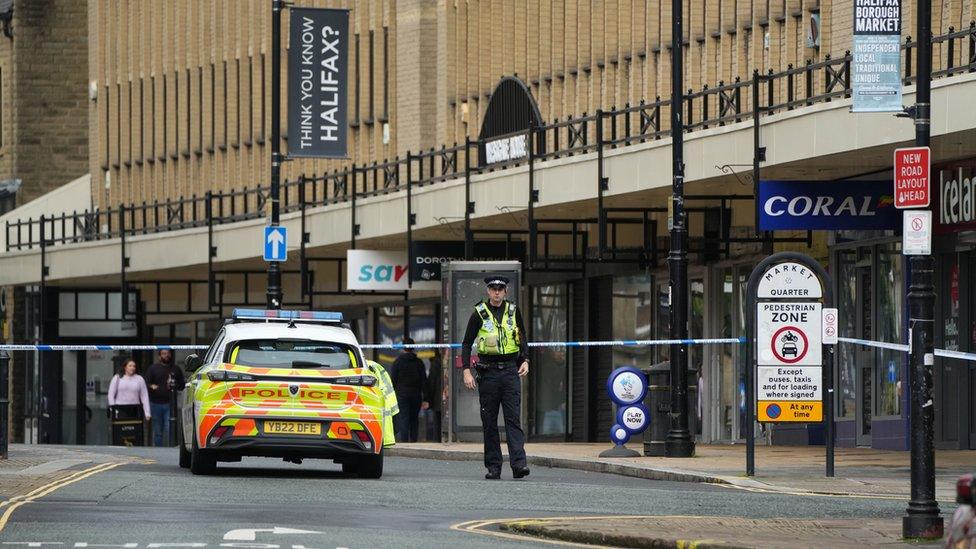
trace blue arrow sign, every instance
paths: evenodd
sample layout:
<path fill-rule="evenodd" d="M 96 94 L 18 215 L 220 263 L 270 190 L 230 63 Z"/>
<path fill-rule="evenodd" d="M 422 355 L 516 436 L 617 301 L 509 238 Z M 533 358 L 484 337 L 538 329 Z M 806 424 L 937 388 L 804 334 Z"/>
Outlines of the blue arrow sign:
<path fill-rule="evenodd" d="M 287 231 L 286 227 L 280 226 L 266 226 L 264 229 L 264 260 L 269 262 L 274 261 L 282 262 L 287 260 Z"/>

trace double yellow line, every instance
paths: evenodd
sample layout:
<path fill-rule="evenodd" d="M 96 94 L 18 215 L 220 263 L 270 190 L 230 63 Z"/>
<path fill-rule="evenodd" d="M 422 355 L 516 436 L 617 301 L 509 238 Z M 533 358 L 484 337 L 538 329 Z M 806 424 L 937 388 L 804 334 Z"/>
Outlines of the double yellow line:
<path fill-rule="evenodd" d="M 0 503 L 0 509 L 6 508 L 0 518 L 0 533 L 4 529 L 12 513 L 21 506 L 28 504 L 61 488 L 94 475 L 114 468 L 124 464 L 124 462 L 110 462 L 97 465 L 84 469 L 35 489 L 28 493 L 16 496 Z"/>

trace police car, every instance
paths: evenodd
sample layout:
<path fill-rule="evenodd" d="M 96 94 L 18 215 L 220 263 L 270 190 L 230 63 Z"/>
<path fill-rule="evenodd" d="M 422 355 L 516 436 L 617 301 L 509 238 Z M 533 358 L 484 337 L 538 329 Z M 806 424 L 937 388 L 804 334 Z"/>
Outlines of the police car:
<path fill-rule="evenodd" d="M 383 448 L 394 443 L 392 417 L 397 411 L 396 398 L 385 368 L 365 358 L 352 332 L 342 324 L 342 314 L 325 312 L 235 309 L 203 357 L 191 354 L 186 360 L 187 377 L 179 434 L 179 465 L 196 474 L 212 474 L 218 461 L 240 461 L 243 455 L 273 457 L 300 464 L 304 458 L 331 459 L 342 465 L 343 472 L 365 478 L 380 478 L 383 470 Z"/>

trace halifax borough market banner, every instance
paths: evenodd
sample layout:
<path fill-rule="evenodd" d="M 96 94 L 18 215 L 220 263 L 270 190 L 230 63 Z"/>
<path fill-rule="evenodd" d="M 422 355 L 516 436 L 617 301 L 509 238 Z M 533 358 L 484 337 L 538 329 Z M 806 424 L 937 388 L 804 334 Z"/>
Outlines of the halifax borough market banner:
<path fill-rule="evenodd" d="M 854 0 L 854 22 L 852 78 L 852 112 L 901 112 L 903 108 L 900 62 L 901 0 Z"/>
<path fill-rule="evenodd" d="M 290 10 L 290 31 L 288 69 L 288 154 L 292 157 L 341 158 L 347 156 L 348 78 L 348 10 L 334 9 L 294 8 Z"/>

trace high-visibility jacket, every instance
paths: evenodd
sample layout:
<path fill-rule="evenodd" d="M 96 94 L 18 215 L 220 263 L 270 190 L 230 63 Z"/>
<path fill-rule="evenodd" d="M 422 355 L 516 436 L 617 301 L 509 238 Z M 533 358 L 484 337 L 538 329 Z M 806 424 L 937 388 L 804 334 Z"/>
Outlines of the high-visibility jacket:
<path fill-rule="evenodd" d="M 504 355 L 515 354 L 520 351 L 520 335 L 515 316 L 516 306 L 508 301 L 503 302 L 503 306 L 501 321 L 497 323 L 488 306 L 484 301 L 474 307 L 482 322 L 477 338 L 477 350 L 479 355 Z"/>

